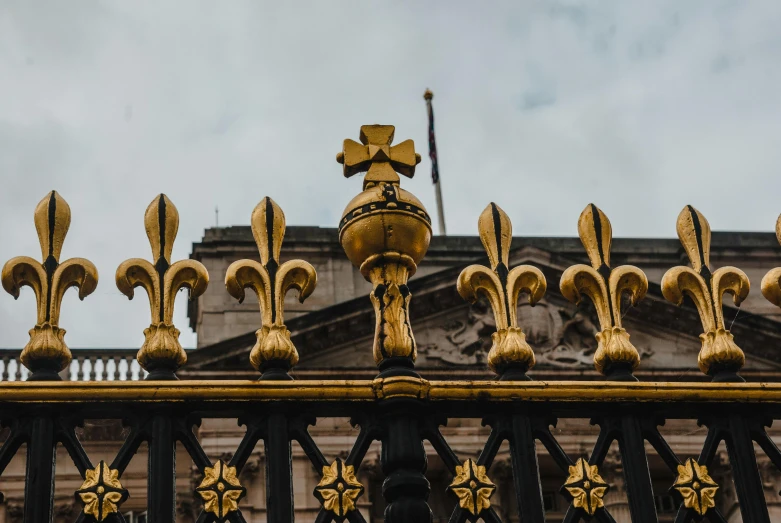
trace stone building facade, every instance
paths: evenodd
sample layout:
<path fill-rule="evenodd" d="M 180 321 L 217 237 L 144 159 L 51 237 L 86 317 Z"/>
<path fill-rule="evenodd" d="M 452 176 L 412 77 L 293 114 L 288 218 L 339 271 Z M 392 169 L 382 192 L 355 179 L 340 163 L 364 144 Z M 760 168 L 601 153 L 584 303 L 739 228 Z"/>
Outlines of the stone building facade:
<path fill-rule="evenodd" d="M 298 379 L 371 379 L 377 374 L 371 349 L 375 323 L 374 312 L 368 297 L 371 287 L 345 257 L 334 228 L 288 227 L 281 260 L 303 259 L 314 265 L 319 276 L 316 291 L 302 304 L 291 294 L 286 301 L 286 322 L 300 355 L 300 364 L 290 373 Z M 456 277 L 467 264 L 487 262 L 479 237 L 433 237 L 427 256 L 410 282 L 412 321 L 418 346 L 417 372 L 428 379 L 492 379 L 485 362 L 495 324 L 489 307 L 483 302 L 470 306 L 456 293 Z M 190 303 L 189 320 L 198 337 L 198 348 L 188 352 L 189 363 L 178 373 L 182 379 L 257 379 L 248 359 L 260 321 L 257 299 L 250 293 L 241 305 L 229 296 L 222 284 L 228 266 L 235 260 L 259 257 L 249 226 L 207 229 L 201 242 L 194 244 L 191 256 L 207 266 L 212 284 L 202 296 Z M 576 306 L 565 300 L 557 284 L 566 267 L 588 261 L 578 238 L 527 237 L 514 239 L 510 265 L 525 263 L 538 267 L 546 276 L 549 291 L 539 305 L 518 304 L 519 322 L 536 354 L 537 364 L 530 374 L 536 380 L 582 379 L 584 387 L 600 376 L 593 370 L 594 335 L 598 329 L 595 311 L 586 303 Z M 705 380 L 696 364 L 700 343 L 701 322 L 691 302 L 677 308 L 662 298 L 659 283 L 666 269 L 686 262 L 683 251 L 677 239 L 615 239 L 612 250 L 613 264 L 634 264 L 645 271 L 650 283 L 647 298 L 626 313 L 624 323 L 643 359 L 636 375 L 643 381 Z M 712 233 L 711 260 L 715 266 L 733 265 L 745 270 L 755 288 L 739 309 L 725 304 L 725 318 L 748 359 L 742 375 L 749 381 L 778 381 L 781 376 L 781 311 L 763 299 L 756 287 L 768 269 L 781 264 L 781 249 L 772 233 Z M 293 444 L 294 494 L 298 521 L 313 521 L 320 506 L 311 493 L 320 478 L 302 451 Z M 197 432 L 205 450 L 213 460 L 230 456 L 245 432 L 235 419 L 204 419 Z M 265 522 L 264 449 L 259 444 L 240 478 L 249 491 L 241 506 L 248 523 Z M 379 445 L 374 444 L 357 474 L 367 489 L 359 504 L 368 522 L 382 522 L 382 474 L 379 468 Z M 359 432 L 345 419 L 320 419 L 311 433 L 328 460 L 345 455 Z M 80 435 L 93 459 L 112 459 L 125 433 L 118 420 L 88 421 Z M 55 521 L 72 521 L 80 511 L 72 493 L 82 481 L 63 450 L 59 451 L 56 483 L 58 505 Z M 453 419 L 442 431 L 459 456 L 476 458 L 488 433 L 477 420 Z M 492 501 L 505 522 L 517 522 L 508 448 L 502 448 L 489 474 L 499 487 Z M 194 522 L 200 506 L 192 491 L 199 479 L 188 455 L 180 448 L 177 460 L 178 521 Z M 430 503 L 437 523 L 447 521 L 455 501 L 445 493 L 452 478 L 430 445 L 427 476 L 432 485 Z M 132 523 L 143 523 L 146 487 L 146 456 L 143 447 L 122 478 L 132 497 L 122 506 Z M 561 420 L 554 430 L 558 441 L 572 457 L 588 455 L 598 432 L 587 419 Z M 25 456 L 22 451 L 0 479 L 4 500 L 0 521 L 20 521 Z M 561 520 L 568 505 L 558 491 L 564 479 L 540 445 L 539 456 L 545 503 L 551 521 Z M 662 429 L 665 437 L 681 458 L 698 454 L 706 432 L 694 422 L 672 420 Z M 618 523 L 630 521 L 620 459 L 614 451 L 604 465 L 603 476 L 612 486 L 605 502 Z M 649 459 L 661 522 L 674 522 L 675 507 L 668 491 L 674 478 L 649 446 Z M 712 475 L 723 487 L 716 499 L 730 523 L 740 523 L 726 452 L 720 452 L 721 462 Z M 761 462 L 760 469 L 772 518 L 781 522 L 781 474 L 768 462 Z M 77 359 L 77 366 L 89 361 L 89 373 L 111 379 L 132 378 L 115 358 Z M 8 379 L 7 362 L 2 373 Z M 69 377 L 81 378 L 78 370 Z"/>

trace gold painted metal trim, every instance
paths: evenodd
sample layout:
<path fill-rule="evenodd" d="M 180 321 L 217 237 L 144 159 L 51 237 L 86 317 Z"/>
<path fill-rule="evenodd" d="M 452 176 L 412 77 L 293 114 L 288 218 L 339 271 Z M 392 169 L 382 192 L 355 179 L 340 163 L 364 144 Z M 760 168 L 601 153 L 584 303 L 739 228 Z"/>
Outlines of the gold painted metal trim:
<path fill-rule="evenodd" d="M 165 381 L 83 382 L 0 382 L 0 405 L 10 403 L 65 403 L 136 402 L 150 403 L 194 401 L 212 403 L 222 402 L 293 401 L 344 401 L 367 402 L 402 397 L 438 401 L 501 401 L 613 403 L 617 402 L 682 401 L 698 403 L 715 403 L 719 402 L 781 404 L 781 383 L 703 383 L 575 381 L 539 382 L 517 381 L 430 381 L 408 377 L 370 380 L 244 381 Z"/>

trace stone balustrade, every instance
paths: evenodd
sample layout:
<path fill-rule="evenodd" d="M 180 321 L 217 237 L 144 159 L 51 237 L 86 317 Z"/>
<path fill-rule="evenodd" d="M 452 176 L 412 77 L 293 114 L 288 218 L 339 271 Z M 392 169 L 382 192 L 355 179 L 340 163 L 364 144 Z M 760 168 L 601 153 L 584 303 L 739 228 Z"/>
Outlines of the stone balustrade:
<path fill-rule="evenodd" d="M 70 381 L 133 381 L 144 379 L 147 374 L 140 366 L 136 360 L 137 349 L 72 349 L 73 358 L 68 368 L 60 373 L 63 380 Z M 20 350 L 9 349 L 0 350 L 0 381 L 26 381 L 30 372 L 19 361 Z"/>

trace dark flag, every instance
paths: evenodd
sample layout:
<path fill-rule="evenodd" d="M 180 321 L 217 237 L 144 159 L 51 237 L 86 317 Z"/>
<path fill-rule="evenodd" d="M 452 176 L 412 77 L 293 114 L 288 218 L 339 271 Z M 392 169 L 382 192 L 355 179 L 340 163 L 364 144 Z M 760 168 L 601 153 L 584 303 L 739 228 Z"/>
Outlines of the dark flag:
<path fill-rule="evenodd" d="M 423 95 L 427 105 L 429 124 L 429 155 L 432 165 L 432 181 L 435 187 L 437 207 L 439 222 L 439 230 L 441 235 L 446 235 L 446 230 L 444 212 L 442 197 L 442 190 L 440 181 L 437 150 L 436 146 L 434 126 L 434 118 L 432 104 L 433 93 L 428 88 Z"/>
<path fill-rule="evenodd" d="M 439 181 L 439 175 L 437 155 L 435 136 L 433 108 L 431 101 L 433 97 L 433 93 L 427 89 L 424 95 L 427 105 L 429 121 L 429 155 L 432 165 L 432 182 L 436 185 Z"/>

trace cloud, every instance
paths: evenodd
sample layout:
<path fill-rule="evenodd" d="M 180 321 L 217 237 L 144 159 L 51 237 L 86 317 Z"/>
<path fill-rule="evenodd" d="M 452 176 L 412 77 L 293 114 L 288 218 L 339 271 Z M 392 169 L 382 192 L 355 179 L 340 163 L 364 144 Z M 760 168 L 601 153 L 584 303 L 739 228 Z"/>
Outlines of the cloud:
<path fill-rule="evenodd" d="M 684 203 L 696 204 L 716 229 L 771 230 L 779 210 L 781 110 L 781 4 L 772 0 L 747 4 L 735 2 L 497 2 L 488 7 L 470 2 L 400 2 L 385 5 L 348 2 L 92 2 L 88 4 L 11 0 L 0 5 L 0 73 L 4 89 L 0 104 L 0 244 L 6 257 L 39 252 L 31 217 L 34 205 L 54 187 L 70 202 L 74 218 L 63 255 L 88 257 L 102 273 L 97 292 L 82 303 L 68 294 L 62 318 L 70 346 L 139 346 L 149 318 L 144 298 L 126 302 L 112 283 L 115 268 L 125 258 L 151 255 L 142 224 L 144 208 L 158 192 L 166 192 L 180 210 L 181 226 L 173 257 L 183 259 L 214 220 L 214 206 L 220 206 L 220 224 L 247 224 L 253 206 L 267 194 L 283 207 L 290 224 L 333 226 L 361 183 L 343 179 L 334 158 L 344 138 L 357 138 L 359 126 L 368 123 L 395 123 L 397 139 L 413 138 L 424 158 L 415 179 L 403 182 L 434 212 L 434 195 L 428 174 L 426 114 L 421 92 L 433 89 L 440 163 L 449 232 L 474 235 L 478 213 L 493 199 L 512 216 L 517 234 L 574 235 L 577 215 L 592 200 L 610 216 L 617 236 L 673 236 L 675 216 Z M 35 315 L 30 292 L 15 303 L 10 296 L 0 297 L 0 346 L 21 347 Z M 195 345 L 186 325 L 184 296 L 180 296 L 175 317 L 185 345 Z"/>

